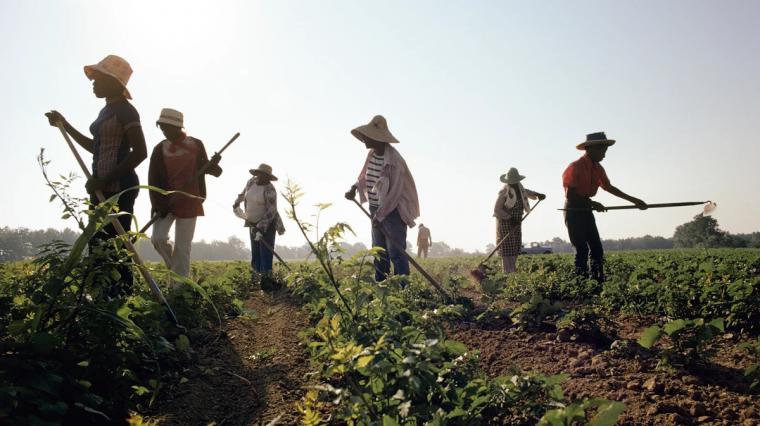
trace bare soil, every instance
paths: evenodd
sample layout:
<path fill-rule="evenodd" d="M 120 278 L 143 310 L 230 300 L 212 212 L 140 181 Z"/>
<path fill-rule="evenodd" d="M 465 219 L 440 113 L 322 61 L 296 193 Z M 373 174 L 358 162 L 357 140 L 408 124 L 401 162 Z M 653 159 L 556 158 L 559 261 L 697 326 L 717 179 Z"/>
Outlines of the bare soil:
<path fill-rule="evenodd" d="M 303 395 L 306 382 L 305 376 L 309 369 L 309 361 L 299 338 L 299 332 L 309 326 L 307 315 L 300 308 L 284 291 L 276 294 L 261 293 L 246 302 L 246 307 L 256 311 L 256 319 L 235 318 L 225 323 L 221 337 L 212 343 L 196 348 L 197 362 L 184 374 L 188 381 L 177 386 L 175 391 L 162 394 L 151 411 L 158 413 L 154 419 L 163 425 L 206 425 L 212 422 L 216 425 L 265 425 L 269 423 L 287 425 L 298 423 L 296 404 Z"/>
<path fill-rule="evenodd" d="M 658 358 L 644 350 L 615 351 L 604 345 L 574 341 L 558 341 L 556 333 L 550 329 L 533 332 L 524 332 L 516 329 L 473 323 L 457 324 L 450 329 L 451 337 L 464 343 L 471 349 L 480 351 L 480 364 L 489 376 L 507 375 L 517 367 L 525 371 L 536 371 L 545 374 L 568 374 L 569 378 L 563 385 L 566 397 L 571 400 L 587 397 L 601 397 L 624 402 L 628 408 L 618 423 L 624 425 L 672 425 L 676 424 L 737 425 L 749 426 L 760 425 L 760 397 L 749 390 L 749 384 L 742 374 L 750 360 L 744 352 L 734 349 L 740 339 L 729 333 L 715 345 L 715 355 L 698 367 L 684 368 L 669 372 L 656 369 Z M 651 323 L 621 316 L 616 321 L 621 339 L 637 339 L 639 331 Z"/>

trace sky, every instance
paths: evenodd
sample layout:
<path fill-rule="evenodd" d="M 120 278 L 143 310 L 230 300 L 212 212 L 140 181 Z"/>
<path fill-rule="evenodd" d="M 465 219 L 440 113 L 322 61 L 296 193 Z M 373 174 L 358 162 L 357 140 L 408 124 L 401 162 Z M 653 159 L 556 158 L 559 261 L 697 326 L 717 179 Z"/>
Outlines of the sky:
<path fill-rule="evenodd" d="M 49 127 L 43 113 L 54 108 L 85 134 L 104 102 L 96 98 L 81 68 L 113 53 L 126 58 L 134 70 L 128 86 L 141 119 L 149 151 L 164 138 L 154 124 L 163 106 L 182 110 L 189 135 L 202 139 L 209 153 L 216 151 L 237 131 L 242 135 L 223 155 L 221 178 L 207 178 L 206 216 L 198 220 L 194 239 L 249 238 L 230 207 L 250 176 L 248 170 L 265 161 L 273 167 L 281 191 L 290 178 L 306 192 L 298 213 L 308 219 L 317 203 L 334 203 L 320 218 L 323 227 L 340 221 L 349 223 L 357 234 L 347 240 L 370 242 L 370 225 L 357 207 L 343 198 L 362 166 L 367 151 L 349 132 L 378 114 L 384 115 L 416 182 L 421 204 L 421 221 L 431 229 L 433 240 L 469 250 L 482 250 L 496 238 L 493 205 L 500 187 L 499 176 L 514 166 L 525 176 L 524 186 L 548 196 L 523 224 L 523 242 L 568 237 L 560 210 L 565 199 L 560 176 L 567 165 L 583 153 L 574 148 L 588 133 L 603 131 L 617 141 L 602 162 L 614 186 L 649 203 L 714 200 L 719 206 L 714 215 L 724 230 L 735 233 L 759 231 L 760 128 L 760 2 L 754 1 L 410 1 L 79 1 L 0 1 L 0 81 L 4 82 L 0 104 L 0 162 L 5 182 L 0 187 L 0 226 L 61 229 L 76 223 L 62 220 L 60 204 L 48 202 L 49 195 L 35 158 L 44 147 L 52 175 L 81 172 L 57 129 Z M 675 228 L 700 212 L 700 207 L 598 213 L 597 224 L 604 239 L 649 235 L 672 236 Z M 277 243 L 298 247 L 305 242 L 293 223 L 286 220 L 287 231 Z M 150 208 L 147 192 L 142 191 L 135 206 L 139 222 L 148 221 Z M 610 206 L 628 203 L 600 190 L 596 200 Z M 148 160 L 137 168 L 142 183 L 147 183 Z M 84 195 L 82 178 L 73 194 Z"/>

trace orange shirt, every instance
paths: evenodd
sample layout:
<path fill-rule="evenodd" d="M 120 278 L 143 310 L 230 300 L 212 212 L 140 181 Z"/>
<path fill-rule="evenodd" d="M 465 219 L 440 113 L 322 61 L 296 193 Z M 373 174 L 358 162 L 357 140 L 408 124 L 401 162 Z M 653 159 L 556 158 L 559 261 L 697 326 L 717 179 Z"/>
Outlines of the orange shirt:
<path fill-rule="evenodd" d="M 608 192 L 611 186 L 609 180 L 603 167 L 598 163 L 593 162 L 587 155 L 583 156 L 569 165 L 564 172 L 562 177 L 566 195 L 568 188 L 574 188 L 576 194 L 585 197 L 593 197 L 597 193 L 599 186 Z"/>

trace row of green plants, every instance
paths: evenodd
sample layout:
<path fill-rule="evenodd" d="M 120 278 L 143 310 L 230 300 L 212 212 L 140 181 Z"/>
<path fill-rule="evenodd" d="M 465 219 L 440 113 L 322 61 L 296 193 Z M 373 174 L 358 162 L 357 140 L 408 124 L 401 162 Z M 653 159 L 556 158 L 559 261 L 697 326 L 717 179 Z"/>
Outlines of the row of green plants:
<path fill-rule="evenodd" d="M 469 314 L 466 305 L 445 303 L 417 274 L 409 278 L 393 277 L 379 283 L 374 282 L 372 260 L 378 249 L 369 250 L 345 259 L 339 243 L 344 234 L 352 231 L 348 225 L 338 223 L 314 240 L 308 235 L 318 227 L 305 223 L 297 214 L 296 208 L 301 194 L 298 186 L 290 185 L 286 197 L 290 206 L 288 213 L 302 231 L 316 257 L 316 265 L 303 265 L 288 277 L 288 286 L 302 301 L 316 325 L 305 332 L 309 354 L 316 367 L 315 385 L 309 388 L 299 407 L 303 423 L 309 425 L 344 423 L 351 425 L 386 425 L 523 424 L 568 425 L 577 422 L 604 425 L 613 425 L 625 407 L 622 403 L 600 399 L 589 399 L 572 403 L 565 400 L 561 386 L 565 376 L 547 376 L 515 370 L 511 375 L 494 378 L 487 377 L 477 364 L 477 353 L 471 351 L 463 344 L 447 337 L 443 324 Z M 455 299 L 459 287 L 448 283 L 447 290 Z M 328 206 L 320 205 L 319 212 Z"/>
<path fill-rule="evenodd" d="M 229 316 L 247 314 L 242 304 L 251 288 L 248 268 L 244 263 L 222 265 L 194 264 L 191 278 L 175 291 L 161 285 L 179 321 L 179 325 L 175 323 L 164 306 L 151 297 L 147 285 L 137 274 L 133 288 L 124 288 L 120 273 L 122 266 L 130 264 L 130 256 L 120 238 L 88 246 L 92 237 L 112 220 L 122 215 L 115 206 L 118 195 L 97 206 L 89 206 L 86 200 L 69 196 L 66 191 L 74 177 L 61 176 L 59 180 L 48 179 L 45 160 L 40 156 L 40 165 L 53 194 L 51 201 L 59 200 L 64 206 L 63 219 L 76 220 L 82 234 L 71 246 L 58 241 L 45 246 L 33 262 L 0 264 L 0 423 L 40 425 L 67 424 L 101 424 L 123 421 L 134 411 L 144 411 L 164 389 L 184 383 L 182 374 L 193 354 L 192 345 L 216 338 L 220 321 Z M 170 274 L 161 266 L 151 265 L 152 272 L 159 281 L 167 282 Z"/>
<path fill-rule="evenodd" d="M 552 255 L 520 256 L 518 263 L 519 272 L 507 279 L 496 274 L 490 274 L 481 286 L 483 293 L 495 299 L 525 301 L 537 293 L 550 300 L 589 302 L 609 310 L 644 316 L 656 315 L 671 319 L 686 318 L 724 318 L 726 327 L 757 332 L 760 328 L 760 251 L 752 249 L 725 249 L 695 250 L 658 250 L 607 254 L 605 264 L 606 282 L 601 284 L 593 280 L 576 279 L 571 255 Z M 430 266 L 435 270 L 444 271 L 451 268 L 451 264 L 430 262 Z M 464 275 L 467 263 L 460 260 L 456 267 Z"/>

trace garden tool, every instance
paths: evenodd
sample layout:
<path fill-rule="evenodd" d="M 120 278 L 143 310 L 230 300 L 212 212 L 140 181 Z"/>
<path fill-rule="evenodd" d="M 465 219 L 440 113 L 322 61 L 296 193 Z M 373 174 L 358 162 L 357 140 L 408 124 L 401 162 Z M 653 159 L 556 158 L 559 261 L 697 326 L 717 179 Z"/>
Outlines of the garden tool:
<path fill-rule="evenodd" d="M 210 166 L 211 162 L 207 162 L 189 179 L 185 183 L 182 187 L 182 192 L 188 188 L 203 175 Z M 161 216 L 156 212 L 151 218 L 143 227 L 138 233 L 144 234 Z M 217 153 L 216 151 L 215 155 L 221 155 L 227 148 L 230 145 L 241 135 L 238 131 Z"/>
<path fill-rule="evenodd" d="M 405 250 L 405 244 L 403 245 L 391 238 L 384 228 L 381 222 L 378 225 L 381 231 L 385 236 L 387 241 L 388 241 L 401 251 L 408 260 L 429 282 L 443 297 L 445 300 L 450 301 L 452 300 L 449 295 L 437 281 L 414 260 Z M 372 222 L 373 219 L 371 214 L 355 199 L 351 199 L 364 213 Z"/>
<path fill-rule="evenodd" d="M 273 247 L 272 247 L 262 238 L 256 238 L 256 242 L 257 241 L 261 242 L 267 249 L 269 249 L 280 262 L 288 271 L 292 272 L 292 270 L 289 266 L 276 252 Z M 236 207 L 232 210 L 237 217 L 247 221 L 247 218 L 243 210 L 239 207 Z"/>
<path fill-rule="evenodd" d="M 152 293 L 156 300 L 164 305 L 167 309 L 174 323 L 177 327 L 181 327 L 174 312 L 147 268 L 140 257 L 136 249 L 129 238 L 124 238 L 125 245 L 130 252 L 133 260 L 142 276 L 149 285 Z M 56 124 L 80 166 L 87 180 L 91 178 L 91 174 L 88 169 L 65 130 L 61 121 Z M 118 219 L 113 219 L 112 224 L 117 231 L 119 235 L 125 235 L 126 232 Z M 99 190 L 94 193 L 100 202 L 106 201 L 102 191 Z"/>
<path fill-rule="evenodd" d="M 471 270 L 469 274 L 471 278 L 477 281 L 478 284 L 481 283 L 486 276 L 486 269 L 485 265 L 490 258 L 497 252 L 501 245 L 505 242 L 507 238 L 511 233 L 512 227 L 508 231 L 497 244 L 495 248 L 479 263 L 475 269 Z M 520 220 L 520 225 L 528 216 L 538 205 L 541 201 L 543 200 L 539 199 Z"/>
<path fill-rule="evenodd" d="M 647 208 L 654 208 L 677 207 L 685 206 L 704 205 L 703 211 L 702 215 L 710 215 L 717 208 L 717 204 L 708 200 L 709 201 L 687 202 L 661 203 L 657 204 L 647 204 Z M 610 210 L 637 209 L 639 208 L 635 205 L 626 205 L 622 206 L 611 206 L 603 208 L 605 211 Z M 593 209 L 589 207 L 587 208 L 576 208 L 572 207 L 559 209 L 557 210 L 564 211 L 592 211 Z"/>

